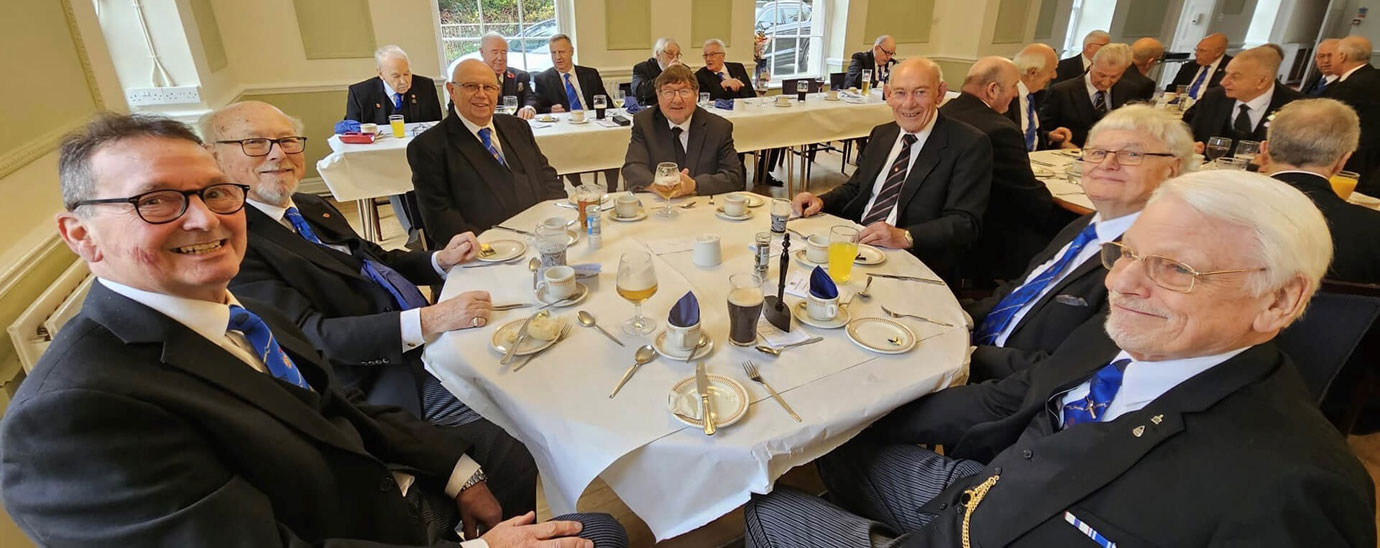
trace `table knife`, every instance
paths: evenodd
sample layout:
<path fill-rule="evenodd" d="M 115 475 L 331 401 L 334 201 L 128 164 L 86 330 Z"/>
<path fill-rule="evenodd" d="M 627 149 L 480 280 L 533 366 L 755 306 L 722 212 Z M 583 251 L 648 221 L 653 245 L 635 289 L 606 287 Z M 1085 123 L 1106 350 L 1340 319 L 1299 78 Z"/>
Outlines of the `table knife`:
<path fill-rule="evenodd" d="M 878 277 L 927 283 L 937 285 L 945 285 L 943 281 L 939 280 L 914 276 L 910 276 L 894 274 L 873 273 L 869 273 L 869 275 Z"/>
<path fill-rule="evenodd" d="M 532 232 L 524 230 L 512 228 L 506 226 L 500 225 L 495 225 L 495 228 L 506 230 L 520 234 L 528 236 L 535 236 Z"/>
<path fill-rule="evenodd" d="M 531 321 L 537 316 L 546 313 L 543 311 L 532 315 L 520 326 L 517 337 L 513 343 L 508 349 L 500 361 L 500 365 L 506 365 L 511 362 L 515 354 L 516 350 L 528 336 L 527 329 Z"/>
<path fill-rule="evenodd" d="M 704 432 L 707 435 L 712 435 L 716 432 L 709 395 L 709 383 L 705 369 L 704 361 L 700 360 L 696 367 L 696 385 L 697 391 L 700 397 L 700 408 Z"/>

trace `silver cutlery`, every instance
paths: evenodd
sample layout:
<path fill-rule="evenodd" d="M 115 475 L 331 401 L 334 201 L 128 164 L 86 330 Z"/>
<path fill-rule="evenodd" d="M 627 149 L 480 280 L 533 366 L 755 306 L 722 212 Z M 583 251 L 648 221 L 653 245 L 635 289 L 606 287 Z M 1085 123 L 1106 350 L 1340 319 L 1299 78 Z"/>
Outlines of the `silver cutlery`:
<path fill-rule="evenodd" d="M 703 430 L 706 435 L 715 435 L 716 428 L 712 414 L 712 407 L 710 401 L 709 384 L 703 360 L 701 360 L 697 363 L 696 370 L 696 390 L 700 397 L 700 409 L 703 426 Z"/>
<path fill-rule="evenodd" d="M 873 280 L 873 276 L 869 275 L 866 282 L 863 290 L 855 294 L 855 297 L 860 297 L 865 300 L 870 299 L 871 296 L 869 292 L 870 290 L 870 286 Z M 851 299 L 850 302 L 851 305 Z"/>
<path fill-rule="evenodd" d="M 490 262 L 475 262 L 461 265 L 462 268 L 477 268 L 501 265 L 510 265 L 515 263 L 521 257 L 520 256 L 502 261 Z"/>
<path fill-rule="evenodd" d="M 688 209 L 694 207 L 697 203 L 696 201 L 692 200 L 691 200 L 679 206 L 682 209 Z"/>
<path fill-rule="evenodd" d="M 630 379 L 639 368 L 649 362 L 656 357 L 657 353 L 655 349 L 652 345 L 643 345 L 636 350 L 635 357 L 635 364 L 629 367 L 609 396 L 611 400 Z"/>
<path fill-rule="evenodd" d="M 528 267 L 532 274 L 532 288 L 535 292 L 537 285 L 537 275 L 541 262 L 539 258 L 534 257 L 528 261 Z"/>
<path fill-rule="evenodd" d="M 709 205 L 715 205 L 714 199 L 714 195 L 711 194 L 709 198 L 708 206 Z"/>
<path fill-rule="evenodd" d="M 748 360 L 742 362 L 742 366 L 749 379 L 762 385 L 784 410 L 786 410 L 791 417 L 798 422 L 803 422 L 801 418 L 784 400 L 770 385 L 765 382 L 753 361 Z"/>
<path fill-rule="evenodd" d="M 622 347 L 626 345 L 613 335 L 597 324 L 596 318 L 590 313 L 583 310 L 577 311 L 577 319 L 582 326 L 587 327 L 593 327 L 617 344 Z"/>
<path fill-rule="evenodd" d="M 535 236 L 532 232 L 524 230 L 509 227 L 501 225 L 495 225 L 495 228 L 506 230 L 520 234 L 528 236 Z"/>
<path fill-rule="evenodd" d="M 1047 167 L 1057 167 L 1056 165 L 1048 163 L 1033 159 L 1028 160 L 1034 164 Z"/>
<path fill-rule="evenodd" d="M 882 305 L 883 312 L 893 318 L 907 317 L 946 327 L 954 327 L 952 324 L 935 320 L 922 316 L 911 314 L 894 312 Z"/>
<path fill-rule="evenodd" d="M 884 278 L 927 283 L 935 285 L 946 285 L 943 281 L 935 279 L 913 276 L 900 275 L 896 274 L 872 273 L 868 276 L 872 276 Z"/>
<path fill-rule="evenodd" d="M 779 356 L 784 350 L 795 347 L 811 344 L 822 341 L 823 337 L 813 337 L 806 340 L 775 347 L 764 345 L 758 345 L 754 347 L 757 350 L 766 354 L 774 356 Z"/>
<path fill-rule="evenodd" d="M 520 308 L 524 308 L 532 306 L 531 304 L 527 303 L 510 303 L 512 304 L 493 305 L 491 308 L 492 311 L 503 311 L 515 309 Z"/>
<path fill-rule="evenodd" d="M 512 368 L 512 371 L 516 372 L 527 365 L 529 363 L 536 357 L 553 347 L 567 336 L 570 331 L 570 327 L 568 324 L 563 326 L 562 330 L 555 340 L 547 347 L 526 356 L 524 360 Z"/>
<path fill-rule="evenodd" d="M 511 362 L 518 347 L 524 342 L 528 335 L 527 329 L 531 321 L 538 316 L 544 316 L 548 313 L 544 311 L 540 311 L 528 317 L 519 328 L 518 335 L 512 345 L 508 348 L 500 362 L 501 365 L 506 365 Z"/>

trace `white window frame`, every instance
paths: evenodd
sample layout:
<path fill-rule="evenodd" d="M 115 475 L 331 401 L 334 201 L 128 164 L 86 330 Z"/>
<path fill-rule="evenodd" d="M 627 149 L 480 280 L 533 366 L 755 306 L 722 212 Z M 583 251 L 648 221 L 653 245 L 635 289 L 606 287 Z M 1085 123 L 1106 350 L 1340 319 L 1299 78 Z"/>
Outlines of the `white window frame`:
<path fill-rule="evenodd" d="M 517 33 L 521 34 L 541 21 L 531 22 L 527 21 L 521 0 L 517 0 L 518 20 L 490 23 L 485 18 L 482 0 L 474 0 L 475 8 L 479 15 L 479 23 L 446 23 L 440 20 L 439 2 L 433 0 L 432 4 L 436 14 L 439 43 L 441 68 L 447 80 L 450 75 L 449 71 L 454 60 L 448 58 L 446 43 L 471 43 L 479 45 L 483 35 L 493 27 L 517 25 Z M 529 67 L 526 48 L 518 52 L 513 52 L 512 40 L 521 39 L 515 36 L 506 38 L 510 41 L 509 66 L 520 66 L 512 61 L 516 55 L 521 57 L 521 67 Z M 557 33 L 564 33 L 565 19 L 562 15 L 562 1 L 552 0 Z M 457 29 L 453 37 L 447 37 L 447 28 Z M 475 30 L 472 37 L 465 32 L 466 27 Z"/>
<path fill-rule="evenodd" d="M 827 69 L 823 50 L 828 46 L 828 31 L 829 1 L 815 0 L 809 5 L 811 12 L 811 21 L 809 34 L 800 34 L 798 25 L 794 35 L 781 35 L 782 38 L 797 38 L 797 47 L 802 41 L 813 44 L 806 57 L 806 68 L 802 72 L 797 65 L 797 72 L 788 74 L 777 73 L 771 61 L 773 52 L 769 49 L 765 54 L 773 82 L 778 82 L 783 79 L 806 78 L 819 78 L 826 77 Z M 770 20 L 778 20 L 782 0 L 778 0 L 771 6 L 775 12 Z M 768 46 L 775 49 L 777 34 L 767 34 Z M 805 4 L 802 2 L 794 5 L 797 9 Z"/>

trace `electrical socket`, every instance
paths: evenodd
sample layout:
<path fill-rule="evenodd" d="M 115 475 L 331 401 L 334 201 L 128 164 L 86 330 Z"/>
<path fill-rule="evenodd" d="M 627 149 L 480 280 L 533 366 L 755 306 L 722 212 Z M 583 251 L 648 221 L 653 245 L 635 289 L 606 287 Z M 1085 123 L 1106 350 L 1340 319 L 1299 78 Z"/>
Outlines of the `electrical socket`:
<path fill-rule="evenodd" d="M 199 92 L 199 86 L 180 86 L 178 87 L 139 88 L 131 88 L 126 90 L 126 98 L 130 106 L 167 105 L 200 104 L 201 100 Z"/>

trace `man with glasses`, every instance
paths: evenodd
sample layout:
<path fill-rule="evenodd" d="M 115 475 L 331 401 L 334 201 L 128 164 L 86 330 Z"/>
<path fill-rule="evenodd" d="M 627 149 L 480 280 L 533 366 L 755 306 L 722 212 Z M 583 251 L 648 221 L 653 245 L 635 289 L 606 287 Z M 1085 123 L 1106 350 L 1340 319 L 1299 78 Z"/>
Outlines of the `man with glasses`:
<path fill-rule="evenodd" d="M 458 64 L 446 87 L 457 113 L 414 139 L 407 147 L 407 157 L 413 173 L 413 182 L 433 241 L 446 242 L 460 233 L 480 233 L 541 201 L 566 197 L 564 189 L 556 173 L 539 149 L 529 123 L 512 116 L 495 113 L 499 90 L 491 69 L 480 61 L 471 59 Z"/>
<path fill-rule="evenodd" d="M 674 196 L 717 194 L 745 189 L 745 176 L 743 166 L 734 147 L 732 123 L 716 114 L 695 107 L 699 90 L 695 76 L 683 64 L 666 68 L 656 80 L 659 99 L 657 108 L 644 110 L 636 115 L 622 173 L 630 190 L 641 190 L 652 185 L 657 164 L 671 161 L 680 167 L 680 183 Z"/>
<path fill-rule="evenodd" d="M 1196 100 L 1211 88 L 1218 86 L 1225 75 L 1227 65 L 1233 57 L 1225 54 L 1228 44 L 1228 37 L 1222 33 L 1213 33 L 1203 38 L 1195 47 L 1195 63 L 1183 63 L 1172 82 L 1166 86 L 1165 91 L 1174 92 L 1177 86 L 1188 86 L 1187 95 Z"/>
<path fill-rule="evenodd" d="M 1132 63 L 1132 52 L 1129 46 L 1120 43 L 1107 45 L 1097 50 L 1090 68 L 1081 78 L 1056 83 L 1051 87 L 1040 112 L 1040 126 L 1068 128 L 1072 135 L 1071 142 L 1078 147 L 1083 147 L 1090 128 L 1107 113 L 1119 108 L 1134 99 L 1130 89 L 1116 86 L 1122 75 Z"/>
<path fill-rule="evenodd" d="M 1197 546 L 1223 544 L 1250 546 L 1371 546 L 1376 542 L 1374 488 L 1366 471 L 1318 409 L 1290 359 L 1272 340 L 1304 311 L 1326 269 L 1331 249 L 1326 222 L 1303 194 L 1281 183 L 1247 172 L 1213 171 L 1183 176 L 1163 185 L 1121 242 L 1100 244 L 1112 309 L 1075 332 L 1046 363 L 1003 380 L 942 390 L 900 407 L 818 462 L 830 502 L 781 486 L 766 496 L 755 495 L 745 510 L 747 546 L 1108 546 Z M 919 444 L 943 445 L 943 456 Z"/>
<path fill-rule="evenodd" d="M 873 88 L 877 88 L 881 85 L 889 82 L 893 66 L 899 62 L 895 59 L 896 41 L 889 35 L 881 35 L 874 42 L 874 46 L 868 51 L 853 53 L 844 81 L 844 88 L 862 88 L 862 70 L 871 70 L 870 84 Z"/>
<path fill-rule="evenodd" d="M 446 545 L 473 495 L 485 492 L 459 465 L 468 444 L 400 410 L 358 402 L 339 384 L 329 365 L 278 307 L 238 297 L 227 289 L 246 250 L 245 186 L 221 171 L 196 134 L 180 123 L 156 117 L 108 115 L 64 140 L 58 156 L 64 211 L 56 217 L 59 234 L 97 277 L 78 315 L 67 323 L 11 401 L 0 429 L 0 477 L 5 508 L 36 543 L 43 545 L 203 545 L 292 546 L 356 544 Z M 579 533 L 620 544 L 623 532 L 608 515 L 573 516 L 586 526 L 562 520 L 533 526 L 531 512 L 503 523 L 483 521 L 485 543 L 494 548 Z M 276 136 L 272 149 L 294 142 Z M 589 545 L 572 538 L 566 546 Z M 466 517 L 467 534 L 476 528 Z"/>
<path fill-rule="evenodd" d="M 658 99 L 654 82 L 661 72 L 671 65 L 681 63 L 682 53 L 680 47 L 674 38 L 668 37 L 661 37 L 655 43 L 653 49 L 653 56 L 647 60 L 634 65 L 632 72 L 631 86 L 633 95 L 638 103 L 646 107 L 656 106 Z"/>
<path fill-rule="evenodd" d="M 1075 328 L 1106 308 L 1107 292 L 1102 280 L 1105 273 L 1095 257 L 1101 243 L 1117 241 L 1137 218 L 1153 192 L 1163 182 L 1184 172 L 1193 155 L 1192 139 L 1185 125 L 1172 115 L 1145 105 L 1129 105 L 1106 116 L 1092 129 L 1081 163 L 1083 189 L 1097 211 L 1069 223 L 1043 250 L 1036 254 L 1023 274 L 998 288 L 990 297 L 964 306 L 974 323 L 970 382 L 1004 378 L 1032 365 L 1054 351 Z"/>
<path fill-rule="evenodd" d="M 751 79 L 742 63 L 725 61 L 726 52 L 724 43 L 718 39 L 709 39 L 703 44 L 702 53 L 706 65 L 694 73 L 699 89 L 709 93 L 711 100 L 732 100 L 736 98 L 752 98 L 757 96 L 751 84 Z"/>
<path fill-rule="evenodd" d="M 1093 30 L 1084 37 L 1081 50 L 1079 54 L 1069 58 L 1060 59 L 1057 64 L 1055 77 L 1052 83 L 1056 84 L 1064 81 L 1076 79 L 1082 76 L 1090 69 L 1097 51 L 1110 43 L 1110 35 L 1104 30 Z"/>

